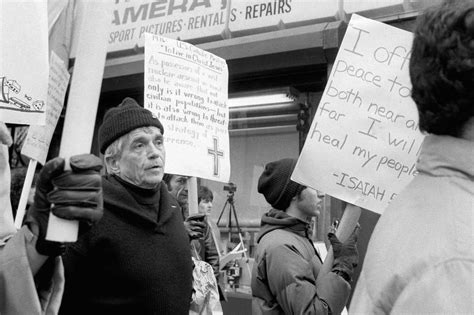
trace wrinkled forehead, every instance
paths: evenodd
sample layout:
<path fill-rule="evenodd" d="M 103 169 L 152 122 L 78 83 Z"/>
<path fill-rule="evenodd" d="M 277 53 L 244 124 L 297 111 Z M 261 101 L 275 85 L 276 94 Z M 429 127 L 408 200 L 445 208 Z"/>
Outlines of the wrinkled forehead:
<path fill-rule="evenodd" d="M 147 127 L 142 127 L 135 129 L 131 131 L 127 134 L 128 138 L 131 139 L 145 135 L 157 136 L 162 135 L 160 129 L 154 126 L 145 126 Z"/>

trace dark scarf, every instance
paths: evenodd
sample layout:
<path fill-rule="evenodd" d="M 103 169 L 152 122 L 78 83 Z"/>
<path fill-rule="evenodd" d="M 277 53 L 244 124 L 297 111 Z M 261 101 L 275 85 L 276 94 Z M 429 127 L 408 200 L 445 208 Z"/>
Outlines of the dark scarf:
<path fill-rule="evenodd" d="M 120 184 L 126 188 L 126 189 L 143 209 L 145 215 L 149 217 L 152 220 L 156 222 L 158 217 L 160 200 L 161 192 L 160 194 L 161 187 L 161 183 L 157 185 L 157 187 L 149 189 L 140 187 L 128 182 L 124 180 L 118 176 L 112 175 Z"/>

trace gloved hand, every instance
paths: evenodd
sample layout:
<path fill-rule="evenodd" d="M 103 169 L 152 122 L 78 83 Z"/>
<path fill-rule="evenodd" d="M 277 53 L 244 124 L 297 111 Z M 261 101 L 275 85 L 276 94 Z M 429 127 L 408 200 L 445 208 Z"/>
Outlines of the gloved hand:
<path fill-rule="evenodd" d="M 203 237 L 205 232 L 206 227 L 206 223 L 203 221 L 205 217 L 204 213 L 201 215 L 189 216 L 184 222 L 185 228 L 191 240 L 194 239 L 199 239 Z"/>
<path fill-rule="evenodd" d="M 332 271 L 338 274 L 343 277 L 347 281 L 351 281 L 353 275 L 354 269 L 358 264 L 359 256 L 357 248 L 357 241 L 360 227 L 358 224 L 346 242 L 342 243 L 339 240 L 336 235 L 332 232 L 328 233 L 328 238 L 332 246 L 334 255 L 334 261 Z"/>
<path fill-rule="evenodd" d="M 71 171 L 64 171 L 65 162 L 63 158 L 54 158 L 45 164 L 39 175 L 33 204 L 28 211 L 27 222 L 31 231 L 39 236 L 35 248 L 41 255 L 54 256 L 61 255 L 65 249 L 65 244 L 45 240 L 50 212 L 61 218 L 71 220 L 80 220 L 79 234 L 83 233 L 93 224 L 100 220 L 103 214 L 103 205 L 101 177 L 99 172 L 102 167 L 102 161 L 97 157 L 91 154 L 75 155 L 70 158 Z"/>

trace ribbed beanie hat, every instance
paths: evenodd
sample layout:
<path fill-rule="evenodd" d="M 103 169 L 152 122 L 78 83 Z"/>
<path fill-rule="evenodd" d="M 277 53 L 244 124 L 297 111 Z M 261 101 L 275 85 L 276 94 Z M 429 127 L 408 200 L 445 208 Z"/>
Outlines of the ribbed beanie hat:
<path fill-rule="evenodd" d="M 161 123 L 154 114 L 153 114 L 148 110 L 140 106 L 134 99 L 128 97 L 123 100 L 121 104 L 108 110 L 105 114 L 102 124 L 99 128 L 98 135 L 99 148 L 101 153 L 104 154 L 107 147 L 117 139 L 131 131 L 138 128 L 148 126 L 154 126 L 160 129 L 161 133 L 164 134 L 164 129 Z"/>
<path fill-rule="evenodd" d="M 274 208 L 280 210 L 286 210 L 290 204 L 292 198 L 305 188 L 305 187 L 289 179 L 296 165 L 296 160 L 287 158 L 268 163 L 260 177 L 258 183 L 258 192 L 263 194 L 268 203 Z"/>

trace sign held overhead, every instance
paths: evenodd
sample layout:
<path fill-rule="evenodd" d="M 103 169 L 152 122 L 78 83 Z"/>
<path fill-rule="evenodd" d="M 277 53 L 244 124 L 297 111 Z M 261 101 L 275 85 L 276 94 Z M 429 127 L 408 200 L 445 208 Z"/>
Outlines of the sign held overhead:
<path fill-rule="evenodd" d="M 411 85 L 408 70 L 412 39 L 411 33 L 353 14 L 333 67 L 300 157 L 292 177 L 296 181 L 312 187 L 340 199 L 381 214 L 385 208 L 410 181 L 416 174 L 416 161 L 423 139 L 418 127 L 418 115 L 416 106 L 411 97 Z"/>
<path fill-rule="evenodd" d="M 2 40 L 0 52 L 0 121 L 8 123 L 44 125 L 48 85 L 49 64 L 48 59 L 48 26 L 47 1 L 0 1 L 0 36 Z"/>
<path fill-rule="evenodd" d="M 229 120 L 229 113 L 227 104 L 228 72 L 226 63 L 223 59 L 187 43 L 150 34 L 146 34 L 145 55 L 145 92 L 144 98 L 145 107 L 155 114 L 164 126 L 164 137 L 167 156 L 165 170 L 168 173 L 194 176 L 222 182 L 228 182 L 230 175 L 229 140 L 228 126 Z"/>

